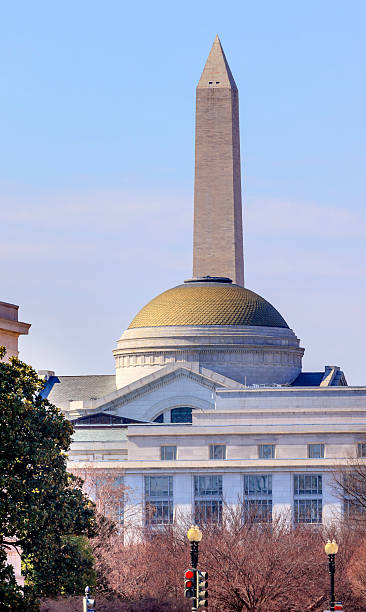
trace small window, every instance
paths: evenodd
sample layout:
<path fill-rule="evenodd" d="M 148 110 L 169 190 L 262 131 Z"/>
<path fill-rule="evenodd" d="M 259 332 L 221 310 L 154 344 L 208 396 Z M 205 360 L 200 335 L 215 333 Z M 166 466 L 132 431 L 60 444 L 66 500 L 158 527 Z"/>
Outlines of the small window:
<path fill-rule="evenodd" d="M 275 445 L 273 444 L 262 444 L 258 446 L 258 452 L 259 458 L 264 459 L 271 459 L 275 458 Z"/>
<path fill-rule="evenodd" d="M 171 410 L 171 423 L 192 423 L 192 408 L 188 407 L 179 407 Z"/>
<path fill-rule="evenodd" d="M 358 457 L 362 458 L 366 458 L 366 443 L 359 443 L 358 446 Z"/>
<path fill-rule="evenodd" d="M 177 451 L 177 447 L 176 446 L 172 446 L 168 445 L 170 446 L 161 446 L 161 459 L 164 460 L 176 460 Z"/>
<path fill-rule="evenodd" d="M 158 423 L 163 423 L 164 421 L 164 417 L 162 412 L 158 417 L 155 418 L 153 422 Z"/>
<path fill-rule="evenodd" d="M 215 445 L 210 445 L 209 450 L 209 455 L 210 459 L 217 460 L 226 459 L 226 445 L 222 444 L 217 444 Z"/>
<path fill-rule="evenodd" d="M 216 84 L 220 84 L 220 82 L 216 82 Z"/>
<path fill-rule="evenodd" d="M 209 83 L 210 85 L 214 83 L 212 82 L 211 80 Z"/>
<path fill-rule="evenodd" d="M 324 444 L 321 444 L 315 443 L 313 444 L 309 444 L 308 447 L 308 458 L 318 459 L 320 458 L 324 458 Z"/>

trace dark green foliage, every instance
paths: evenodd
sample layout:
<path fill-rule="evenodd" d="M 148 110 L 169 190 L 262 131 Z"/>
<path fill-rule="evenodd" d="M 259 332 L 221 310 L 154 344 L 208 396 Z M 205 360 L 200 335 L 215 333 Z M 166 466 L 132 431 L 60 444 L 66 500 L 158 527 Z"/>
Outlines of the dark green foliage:
<path fill-rule="evenodd" d="M 94 507 L 80 490 L 80 481 L 66 471 L 66 453 L 69 448 L 73 428 L 58 409 L 39 396 L 43 383 L 32 368 L 12 357 L 10 363 L 0 362 L 0 552 L 5 551 L 7 546 L 15 544 L 21 550 L 26 587 L 24 591 L 29 601 L 26 609 L 31 610 L 32 601 L 38 596 L 51 596 L 83 589 L 79 583 L 84 567 L 90 579 L 91 556 L 85 542 L 74 537 L 84 535 L 90 536 L 94 534 Z M 19 590 L 13 588 L 11 578 L 1 584 L 0 609 L 17 610 L 16 599 L 11 606 L 5 607 L 7 592 L 13 591 L 19 594 Z M 0 571 L 7 572 L 4 559 L 0 557 Z M 0 359 L 5 355 L 4 349 L 0 347 Z"/>
<path fill-rule="evenodd" d="M 94 586 L 95 582 L 95 573 L 93 567 L 93 557 L 90 545 L 86 537 L 81 536 L 63 536 L 60 541 L 58 549 L 60 553 L 55 557 L 53 546 L 42 554 L 34 571 L 31 564 L 28 565 L 28 580 L 33 586 L 37 593 L 47 594 L 51 596 L 54 594 L 68 595 L 83 594 L 86 585 Z"/>

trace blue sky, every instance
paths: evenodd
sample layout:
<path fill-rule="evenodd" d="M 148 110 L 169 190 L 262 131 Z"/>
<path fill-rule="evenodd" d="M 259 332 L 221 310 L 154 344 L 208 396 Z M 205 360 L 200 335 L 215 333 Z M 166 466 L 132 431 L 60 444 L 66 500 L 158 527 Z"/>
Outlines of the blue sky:
<path fill-rule="evenodd" d="M 60 374 L 113 372 L 112 348 L 138 309 L 156 294 L 191 276 L 195 88 L 215 35 L 219 34 L 239 89 L 243 180 L 246 285 L 275 304 L 306 347 L 304 369 L 317 370 L 330 363 L 342 366 L 351 384 L 366 384 L 365 333 L 366 268 L 365 153 L 366 131 L 365 38 L 366 4 L 362 2 L 319 1 L 164 2 L 39 2 L 3 3 L 0 14 L 0 120 L 1 300 L 20 304 L 20 319 L 33 323 L 29 337 L 21 339 L 21 357 L 40 369 L 53 369 Z"/>

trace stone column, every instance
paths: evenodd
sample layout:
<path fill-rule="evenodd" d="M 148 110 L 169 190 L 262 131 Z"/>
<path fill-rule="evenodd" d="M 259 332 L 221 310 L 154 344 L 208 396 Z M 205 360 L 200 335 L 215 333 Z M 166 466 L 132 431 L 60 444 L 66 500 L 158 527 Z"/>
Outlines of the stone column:
<path fill-rule="evenodd" d="M 293 477 L 291 473 L 273 473 L 272 478 L 272 512 L 273 520 L 280 518 L 287 521 L 290 524 L 292 524 L 293 491 L 292 480 Z"/>
<path fill-rule="evenodd" d="M 322 508 L 322 520 L 323 524 L 330 524 L 339 521 L 342 516 L 342 501 L 335 488 L 335 483 L 331 473 L 323 473 L 322 482 L 323 497 Z"/>
<path fill-rule="evenodd" d="M 143 474 L 139 474 L 127 473 L 124 478 L 124 482 L 126 486 L 126 500 L 124 513 L 125 535 L 125 542 L 128 543 L 140 539 L 141 529 L 144 525 L 144 512 L 143 501 L 144 497 L 143 480 Z"/>
<path fill-rule="evenodd" d="M 190 473 L 180 473 L 174 475 L 173 484 L 174 517 L 175 521 L 179 524 L 181 522 L 191 522 L 194 520 L 194 516 L 193 482 L 193 475 Z"/>

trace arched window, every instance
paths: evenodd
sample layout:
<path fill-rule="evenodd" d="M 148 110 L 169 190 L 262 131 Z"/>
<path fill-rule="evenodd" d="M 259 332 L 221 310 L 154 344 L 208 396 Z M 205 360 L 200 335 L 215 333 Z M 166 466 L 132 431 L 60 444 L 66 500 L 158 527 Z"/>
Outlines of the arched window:
<path fill-rule="evenodd" d="M 171 410 L 171 423 L 192 423 L 192 408 L 188 407 L 179 407 Z"/>

